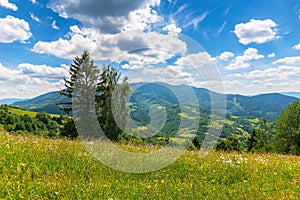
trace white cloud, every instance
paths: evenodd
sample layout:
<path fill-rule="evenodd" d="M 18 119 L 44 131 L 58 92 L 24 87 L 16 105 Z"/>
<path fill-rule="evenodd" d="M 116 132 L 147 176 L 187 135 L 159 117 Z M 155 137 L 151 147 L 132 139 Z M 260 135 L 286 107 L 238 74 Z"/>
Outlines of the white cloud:
<path fill-rule="evenodd" d="M 64 87 L 63 78 L 68 76 L 68 71 L 63 67 L 59 67 L 53 68 L 49 66 L 43 65 L 35 65 L 27 63 L 23 63 L 18 65 L 17 69 L 11 69 L 4 66 L 0 62 L 0 82 L 6 83 L 1 86 L 1 93 L 2 98 L 13 97 L 32 97 L 48 92 L 60 89 Z"/>
<path fill-rule="evenodd" d="M 264 80 L 264 82 L 281 81 L 288 81 L 297 77 L 300 77 L 300 68 L 298 67 L 283 65 L 276 68 L 270 68 L 263 70 L 255 70 L 250 72 L 245 76 L 249 79 L 258 80 Z"/>
<path fill-rule="evenodd" d="M 300 50 L 300 43 L 298 44 L 297 44 L 294 46 L 293 47 L 294 50 Z"/>
<path fill-rule="evenodd" d="M 270 93 L 272 92 L 295 91 L 299 91 L 299 87 L 300 81 L 299 79 L 300 75 L 300 68 L 295 66 L 282 65 L 280 66 L 271 68 L 267 68 L 262 70 L 254 70 L 246 73 L 240 74 L 232 74 L 227 77 L 233 77 L 233 81 L 240 81 L 240 85 L 231 85 L 229 90 L 232 94 L 233 90 L 235 93 L 244 94 Z M 240 88 L 244 88 L 241 92 Z"/>
<path fill-rule="evenodd" d="M 249 61 L 258 60 L 264 58 L 264 56 L 259 54 L 258 55 L 258 50 L 254 48 L 249 48 L 245 50 L 243 55 L 242 56 L 238 56 L 234 59 L 232 63 L 225 67 L 225 69 L 230 70 L 244 69 L 250 67 Z"/>
<path fill-rule="evenodd" d="M 296 65 L 300 67 L 300 56 L 294 56 L 292 57 L 285 57 L 277 60 L 272 63 L 272 64 L 276 65 L 277 64 L 294 65 Z"/>
<path fill-rule="evenodd" d="M 56 67 L 56 68 L 45 65 L 35 65 L 27 63 L 21 63 L 23 64 L 19 64 L 18 67 L 22 73 L 28 75 L 36 77 L 55 78 L 61 78 L 61 79 L 68 76 L 69 74 L 67 70 L 65 68 L 61 67 Z"/>
<path fill-rule="evenodd" d="M 30 16 L 34 21 L 39 22 L 40 22 L 40 19 L 37 17 L 32 13 L 30 13 Z"/>
<path fill-rule="evenodd" d="M 188 68 L 194 68 L 198 69 L 206 67 L 210 67 L 214 65 L 214 63 L 210 55 L 206 52 L 200 52 L 196 54 L 191 54 L 187 55 L 184 57 L 179 58 L 175 63 L 177 65 Z"/>
<path fill-rule="evenodd" d="M 177 59 L 175 62 L 176 65 L 181 67 L 185 70 L 189 70 L 189 73 L 193 74 L 193 77 L 196 81 L 191 85 L 198 86 L 197 81 L 201 81 L 205 80 L 206 82 L 213 81 L 218 81 L 220 76 L 216 66 L 214 60 L 211 56 L 211 55 L 206 52 L 198 52 L 200 53 L 186 55 L 182 57 Z"/>
<path fill-rule="evenodd" d="M 2 63 L 0 63 L 0 72 L 1 70 L 0 76 L 0 80 L 4 81 L 9 80 L 14 80 L 16 81 L 20 80 L 24 81 L 24 77 L 22 77 L 22 73 L 18 70 L 15 70 L 7 68 L 2 65 Z"/>
<path fill-rule="evenodd" d="M 270 58 L 274 58 L 276 56 L 275 52 L 274 52 L 270 54 L 269 53 L 267 57 Z"/>
<path fill-rule="evenodd" d="M 198 27 L 198 24 L 204 20 L 207 16 L 209 13 L 210 12 L 204 12 L 204 13 L 197 17 L 190 20 L 189 21 L 189 22 L 184 25 L 183 28 L 186 28 L 192 25 L 195 31 Z"/>
<path fill-rule="evenodd" d="M 218 30 L 216 36 L 217 34 L 217 36 L 221 34 L 227 23 L 227 22 L 226 20 Z"/>
<path fill-rule="evenodd" d="M 0 8 L 1 6 L 6 8 L 9 9 L 14 10 L 12 11 L 17 11 L 18 9 L 18 8 L 15 4 L 11 3 L 7 0 L 0 0 Z"/>
<path fill-rule="evenodd" d="M 222 53 L 221 52 L 220 56 L 217 57 L 217 59 L 221 60 L 226 61 L 230 58 L 234 57 L 234 53 L 226 51 Z"/>
<path fill-rule="evenodd" d="M 0 33 L 0 43 L 11 43 L 18 40 L 22 42 L 24 42 L 29 39 L 32 35 L 31 31 L 30 33 L 30 28 L 29 24 L 25 20 L 16 18 L 12 16 L 7 16 L 4 18 L 0 18 L 0 28 L 1 26 Z"/>
<path fill-rule="evenodd" d="M 29 1 L 33 4 L 37 4 L 37 1 L 35 0 L 31 0 Z"/>
<path fill-rule="evenodd" d="M 42 54 L 50 54 L 60 58 L 72 59 L 76 56 L 81 54 L 83 50 L 87 49 L 95 60 L 108 60 L 118 62 L 125 60 L 127 61 L 132 65 L 145 65 L 163 62 L 168 59 L 178 54 L 185 54 L 187 46 L 184 42 L 175 37 L 173 33 L 171 35 L 167 34 L 161 34 L 154 32 L 130 31 L 116 34 L 101 34 L 97 29 L 83 28 L 81 29 L 77 26 L 71 26 L 67 38 L 60 38 L 56 41 L 48 42 L 44 42 L 40 41 L 35 44 L 32 51 Z"/>
<path fill-rule="evenodd" d="M 141 77 L 144 82 L 163 82 L 175 85 L 181 84 L 192 85 L 195 83 L 195 79 L 192 74 L 186 71 L 181 66 L 169 65 L 171 66 L 163 67 L 149 67 L 141 69 L 139 73 L 137 78 Z M 136 80 L 140 80 L 142 79 L 138 79 Z"/>
<path fill-rule="evenodd" d="M 260 44 L 264 43 L 280 38 L 280 36 L 278 36 L 278 31 L 277 26 L 278 26 L 273 20 L 269 19 L 263 20 L 259 20 L 251 19 L 250 22 L 238 24 L 235 26 L 235 30 L 233 31 L 239 39 L 239 43 L 246 45 L 251 43 L 255 43 Z"/>
<path fill-rule="evenodd" d="M 160 5 L 160 0 L 92 0 L 87 1 L 85 0 L 54 0 L 49 6 L 53 11 L 59 13 L 60 17 L 70 18 L 70 17 L 78 20 L 88 27 L 95 27 L 100 28 L 101 32 L 108 33 L 116 33 L 120 32 L 125 29 L 126 30 L 143 29 L 148 28 L 150 23 L 158 22 L 161 18 L 157 16 L 157 14 L 153 7 Z"/>
<path fill-rule="evenodd" d="M 57 30 L 61 29 L 56 25 L 56 21 L 53 21 L 51 25 L 52 28 L 56 30 Z"/>
<path fill-rule="evenodd" d="M 94 50 L 97 48 L 97 44 L 96 39 L 97 41 L 100 36 L 100 32 L 94 29 L 89 29 L 85 28 L 81 30 L 78 26 L 75 25 L 70 27 L 71 32 L 67 35 L 70 39 L 65 38 L 67 39 L 60 38 L 56 41 L 48 42 L 44 42 L 40 41 L 35 44 L 32 50 L 33 51 L 37 53 L 44 54 L 50 54 L 60 58 L 71 59 L 73 59 L 75 56 L 79 55 L 86 49 L 92 52 Z"/>
<path fill-rule="evenodd" d="M 163 31 L 173 32 L 177 33 L 181 33 L 182 29 L 178 27 L 174 24 L 172 23 L 173 24 L 169 24 L 164 27 L 163 26 Z"/>
<path fill-rule="evenodd" d="M 164 82 L 175 85 L 182 84 L 198 87 L 205 85 L 206 87 L 210 84 L 210 89 L 215 90 L 221 86 L 218 72 L 210 55 L 206 52 L 198 52 L 200 53 L 186 55 L 179 58 L 175 61 L 170 64 L 156 65 L 141 65 L 143 66 L 135 65 L 135 66 L 127 64 L 122 65 L 122 68 L 127 69 L 131 69 L 125 75 L 129 77 L 130 82 L 137 82 L 135 81 L 144 82 Z M 212 83 L 216 82 L 217 80 L 219 84 L 211 84 Z"/>

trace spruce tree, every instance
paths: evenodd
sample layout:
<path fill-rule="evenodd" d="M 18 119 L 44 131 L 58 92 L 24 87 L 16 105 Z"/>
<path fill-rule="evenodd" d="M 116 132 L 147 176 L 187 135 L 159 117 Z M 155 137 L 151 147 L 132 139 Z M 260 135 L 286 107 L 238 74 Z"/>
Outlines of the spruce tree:
<path fill-rule="evenodd" d="M 109 65 L 105 67 L 105 64 L 102 68 L 100 76 L 100 81 L 98 85 L 97 90 L 101 93 L 96 97 L 97 105 L 97 114 L 100 125 L 108 138 L 116 142 L 119 138 L 119 135 L 123 132 L 122 129 L 124 129 L 127 121 L 128 110 L 127 110 L 125 98 L 129 93 L 130 90 L 127 77 L 124 78 L 120 84 L 121 72 Z"/>
<path fill-rule="evenodd" d="M 60 109 L 64 111 L 65 113 L 70 114 L 72 111 L 72 98 L 74 94 L 75 83 L 77 79 L 81 76 L 86 72 L 86 75 L 89 75 L 88 71 L 93 71 L 93 73 L 99 73 L 97 70 L 97 66 L 94 66 L 93 61 L 90 57 L 88 51 L 84 51 L 81 56 L 77 56 L 73 61 L 73 65 L 72 63 L 69 68 L 70 78 L 68 79 L 64 78 L 65 85 L 65 89 L 61 90 L 60 94 L 66 97 L 70 98 L 70 100 L 66 102 L 60 102 L 56 104 L 59 105 Z M 81 75 L 78 75 L 79 71 L 81 71 Z"/>
<path fill-rule="evenodd" d="M 300 155 L 300 101 L 296 101 L 288 106 L 287 106 L 286 110 L 281 113 L 276 120 L 276 130 L 277 150 L 280 152 L 287 153 L 291 153 L 295 154 Z"/>

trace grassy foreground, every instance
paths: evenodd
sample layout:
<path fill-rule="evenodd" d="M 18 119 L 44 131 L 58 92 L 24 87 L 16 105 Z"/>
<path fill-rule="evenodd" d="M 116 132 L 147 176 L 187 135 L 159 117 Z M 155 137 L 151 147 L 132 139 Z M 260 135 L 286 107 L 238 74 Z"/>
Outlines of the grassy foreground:
<path fill-rule="evenodd" d="M 142 174 L 133 174 L 117 171 L 107 167 L 92 157 L 85 149 L 80 141 L 72 141 L 64 139 L 58 139 L 54 140 L 31 136 L 12 136 L 1 133 L 0 138 L 0 199 L 130 199 L 300 199 L 300 157 L 277 155 L 243 154 L 233 153 L 213 152 L 204 158 L 200 159 L 197 151 L 189 151 L 182 157 L 171 165 L 158 171 Z"/>

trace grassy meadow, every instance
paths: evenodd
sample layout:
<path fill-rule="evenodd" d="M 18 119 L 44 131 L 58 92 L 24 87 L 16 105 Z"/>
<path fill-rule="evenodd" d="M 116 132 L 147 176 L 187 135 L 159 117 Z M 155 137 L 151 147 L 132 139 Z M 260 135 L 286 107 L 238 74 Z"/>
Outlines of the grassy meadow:
<path fill-rule="evenodd" d="M 204 158 L 200 159 L 197 151 L 188 151 L 177 161 L 165 168 L 158 171 L 141 174 L 134 174 L 117 171 L 102 164 L 87 152 L 80 140 L 56 139 L 49 139 L 33 136 L 13 136 L 1 132 L 0 137 L 0 199 L 7 199 L 300 199 L 300 157 L 270 154 L 268 155 L 239 153 L 212 152 Z"/>

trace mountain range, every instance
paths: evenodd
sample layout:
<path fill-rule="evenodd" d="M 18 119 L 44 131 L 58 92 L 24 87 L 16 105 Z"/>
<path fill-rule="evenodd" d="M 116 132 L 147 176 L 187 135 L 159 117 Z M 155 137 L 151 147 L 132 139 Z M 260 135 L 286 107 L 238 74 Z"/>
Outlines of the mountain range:
<path fill-rule="evenodd" d="M 3 98 L 5 99 L 0 99 L 0 104 L 5 104 L 9 105 L 19 101 L 24 101 L 29 99 L 15 98 Z"/>
<path fill-rule="evenodd" d="M 291 94 L 287 95 L 276 93 L 272 93 L 268 94 L 263 94 L 252 96 L 246 96 L 235 94 L 225 94 L 226 100 L 227 114 L 231 115 L 249 117 L 266 118 L 267 120 L 274 121 L 279 114 L 285 109 L 285 107 L 295 101 L 299 100 L 299 98 L 291 96 Z M 135 91 L 130 98 L 130 101 L 138 105 L 142 105 L 147 108 L 152 104 L 170 105 L 179 104 L 177 97 L 181 95 L 181 99 L 184 99 L 184 104 L 194 104 L 193 100 L 190 95 L 191 87 L 185 85 L 169 85 L 165 83 L 134 83 L 129 86 Z M 54 91 L 31 99 L 16 102 L 11 105 L 19 107 L 29 110 L 40 112 L 45 112 L 53 114 L 60 114 L 62 113 L 58 106 L 54 103 L 69 101 L 69 99 L 60 95 L 58 91 Z M 201 88 L 192 87 L 192 89 L 197 99 L 200 108 L 209 110 L 211 107 L 211 95 L 216 99 L 222 99 L 224 95 Z M 300 95 L 300 93 L 293 93 L 293 95 Z"/>

